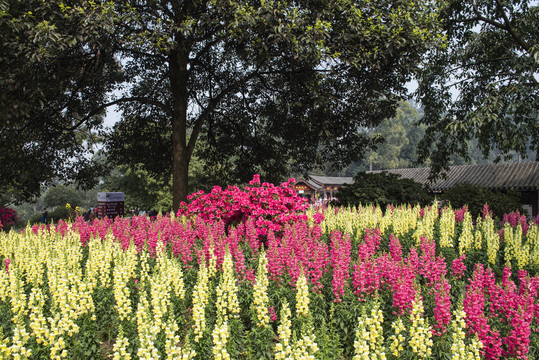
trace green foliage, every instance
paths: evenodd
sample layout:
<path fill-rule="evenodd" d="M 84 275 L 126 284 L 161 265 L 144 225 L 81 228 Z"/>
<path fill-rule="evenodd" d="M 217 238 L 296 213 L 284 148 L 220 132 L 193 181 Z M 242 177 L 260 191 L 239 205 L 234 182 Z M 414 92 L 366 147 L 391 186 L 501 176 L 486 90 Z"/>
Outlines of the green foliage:
<path fill-rule="evenodd" d="M 49 188 L 45 194 L 43 200 L 43 206 L 51 208 L 52 207 L 64 207 L 68 203 L 74 208 L 78 206 L 82 206 L 83 202 L 83 197 L 81 193 L 71 186 L 61 185 L 56 185 L 56 186 Z"/>
<path fill-rule="evenodd" d="M 535 1 L 501 1 L 489 0 L 471 1 L 451 0 L 440 15 L 444 22 L 448 45 L 445 49 L 439 48 L 433 50 L 418 77 L 419 86 L 416 95 L 424 108 L 423 124 L 427 126 L 426 134 L 419 147 L 419 161 L 432 160 L 433 176 L 447 167 L 452 155 L 456 154 L 468 161 L 470 153 L 468 142 L 475 138 L 485 158 L 496 149 L 505 154 L 515 151 L 525 158 L 527 154 L 527 146 L 535 154 L 539 148 L 539 98 L 537 48 L 539 21 L 539 8 Z"/>
<path fill-rule="evenodd" d="M 354 183 L 346 185 L 339 190 L 338 197 L 340 204 L 348 206 L 356 206 L 360 204 L 377 204 L 384 208 L 388 205 L 397 204 L 418 204 L 423 205 L 427 204 L 433 199 L 428 193 L 428 189 L 422 186 L 421 184 L 409 179 L 400 178 L 399 175 L 384 172 L 378 173 L 368 173 L 360 172 L 354 178 Z"/>
<path fill-rule="evenodd" d="M 503 218 L 503 214 L 508 214 L 517 211 L 523 212 L 519 193 L 510 191 L 506 193 L 498 191 L 491 191 L 475 185 L 465 184 L 458 184 L 443 193 L 440 197 L 441 200 L 448 201 L 453 208 L 459 208 L 466 205 L 474 218 L 481 215 L 485 204 L 489 204 L 489 208 L 493 213 L 493 217 Z"/>
<path fill-rule="evenodd" d="M 125 167 L 120 167 L 113 170 L 110 175 L 105 178 L 102 186 L 103 191 L 118 192 L 123 192 L 125 195 L 125 209 L 137 208 L 144 210 L 153 210 L 165 212 L 169 212 L 172 207 L 171 184 L 170 178 L 166 180 L 157 179 L 150 175 L 147 171 L 132 169 Z"/>
<path fill-rule="evenodd" d="M 57 223 L 60 219 L 65 221 L 69 219 L 72 215 L 72 210 L 67 209 L 64 203 L 64 206 L 59 206 L 54 209 L 54 210 L 49 212 L 49 215 L 48 222 L 52 222 Z"/>
<path fill-rule="evenodd" d="M 119 80 L 115 59 L 109 48 L 111 41 L 109 26 L 114 19 L 109 2 L 105 4 L 82 1 L 71 1 L 69 7 L 58 1 L 24 1 L 0 0 L 0 114 L 0 141 L 2 170 L 0 174 L 0 193 L 10 193 L 15 201 L 30 199 L 40 193 L 42 183 L 58 179 L 73 179 L 83 186 L 91 187 L 103 169 L 102 164 L 89 160 L 88 155 L 95 150 L 94 145 L 99 139 L 98 132 L 101 128 L 103 109 L 98 109 L 110 88 L 110 84 Z"/>

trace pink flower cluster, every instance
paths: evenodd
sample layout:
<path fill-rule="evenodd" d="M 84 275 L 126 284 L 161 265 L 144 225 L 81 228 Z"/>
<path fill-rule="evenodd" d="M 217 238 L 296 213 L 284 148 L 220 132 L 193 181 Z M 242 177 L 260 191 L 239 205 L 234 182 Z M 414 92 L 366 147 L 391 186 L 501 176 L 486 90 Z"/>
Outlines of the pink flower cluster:
<path fill-rule="evenodd" d="M 316 225 L 312 228 L 305 222 L 300 222 L 285 226 L 282 238 L 275 237 L 271 230 L 268 235 L 268 249 L 267 253 L 268 261 L 268 272 L 270 277 L 273 281 L 280 282 L 287 279 L 291 285 L 296 284 L 297 280 L 300 275 L 302 270 L 306 277 L 313 285 L 314 292 L 319 292 L 323 285 L 321 281 L 323 275 L 328 272 L 329 258 L 328 246 L 321 238 L 322 233 L 320 227 Z"/>
<path fill-rule="evenodd" d="M 504 268 L 501 284 L 497 284 L 493 273 L 489 268 L 485 269 L 482 264 L 477 264 L 463 302 L 467 325 L 470 330 L 477 334 L 484 345 L 483 354 L 488 359 L 496 359 L 514 357 L 520 359 L 526 359 L 529 351 L 531 327 L 533 319 L 539 315 L 539 305 L 537 299 L 539 288 L 539 278 L 530 278 L 525 271 L 519 271 L 518 276 L 520 284 L 519 289 L 511 279 L 511 272 L 509 268 Z"/>
<path fill-rule="evenodd" d="M 295 182 L 295 179 L 290 179 L 278 186 L 265 182 L 261 184 L 259 175 L 254 175 L 253 180 L 242 189 L 236 186 L 230 186 L 226 189 L 216 186 L 207 195 L 202 191 L 188 196 L 189 203 L 182 202 L 177 213 L 178 216 L 184 215 L 189 217 L 193 215 L 201 216 L 206 221 L 222 220 L 227 225 L 234 225 L 246 221 L 249 217 L 254 219 L 257 235 L 267 235 L 268 230 L 281 231 L 284 224 L 307 220 L 304 210 L 309 206 L 304 198 L 299 197 L 291 184 Z"/>
<path fill-rule="evenodd" d="M 358 245 L 358 259 L 355 265 L 352 280 L 354 292 L 360 301 L 365 300 L 365 295 L 373 295 L 375 291 L 385 288 L 389 289 L 393 295 L 393 299 L 392 304 L 395 309 L 395 313 L 401 315 L 407 310 L 411 310 L 411 303 L 413 302 L 418 291 L 415 284 L 416 275 L 419 269 L 419 260 L 417 252 L 413 247 L 410 252 L 408 258 L 402 259 L 402 247 L 398 238 L 392 236 L 390 242 L 390 255 L 386 254 L 375 256 L 381 241 L 380 231 L 377 229 L 373 230 L 367 229 L 363 243 Z"/>
<path fill-rule="evenodd" d="M 484 219 L 488 217 L 493 218 L 493 212 L 489 209 L 489 205 L 487 204 L 486 203 L 483 207 L 482 214 L 482 218 Z"/>
<path fill-rule="evenodd" d="M 348 234 L 344 234 L 344 236 L 338 231 L 331 232 L 331 247 L 330 256 L 333 269 L 333 277 L 332 284 L 335 297 L 335 302 L 342 302 L 341 298 L 344 294 L 346 282 L 350 277 L 349 271 L 351 254 L 351 242 Z"/>
<path fill-rule="evenodd" d="M 6 228 L 10 228 L 11 226 L 18 218 L 17 212 L 13 209 L 8 207 L 0 207 L 0 229 L 5 227 Z"/>
<path fill-rule="evenodd" d="M 503 216 L 503 220 L 502 222 L 503 224 L 508 223 L 514 228 L 518 226 L 520 224 L 521 226 L 523 235 L 526 235 L 528 230 L 529 226 L 527 219 L 525 215 L 521 215 L 520 212 L 517 211 L 512 213 L 506 214 Z"/>
<path fill-rule="evenodd" d="M 454 210 L 455 217 L 455 221 L 458 222 L 463 222 L 464 218 L 464 214 L 468 211 L 468 207 L 465 205 L 460 209 Z"/>
<path fill-rule="evenodd" d="M 463 254 L 458 258 L 453 260 L 452 263 L 452 274 L 454 278 L 461 279 L 464 275 L 465 270 L 466 272 L 466 266 L 464 263 L 465 258 L 466 260 L 466 256 L 467 255 Z"/>
<path fill-rule="evenodd" d="M 11 259 L 9 258 L 5 258 L 4 260 L 4 264 L 6 272 L 10 273 L 9 272 L 9 267 L 11 263 Z"/>

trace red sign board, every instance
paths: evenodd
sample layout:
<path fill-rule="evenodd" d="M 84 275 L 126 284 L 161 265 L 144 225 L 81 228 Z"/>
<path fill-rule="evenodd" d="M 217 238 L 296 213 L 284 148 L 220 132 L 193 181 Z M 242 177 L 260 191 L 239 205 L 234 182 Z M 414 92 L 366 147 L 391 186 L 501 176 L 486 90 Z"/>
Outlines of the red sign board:
<path fill-rule="evenodd" d="M 124 216 L 124 193 L 98 193 L 98 202 L 96 210 L 98 218 L 102 218 L 106 217 L 110 218 L 114 218 L 118 216 Z"/>

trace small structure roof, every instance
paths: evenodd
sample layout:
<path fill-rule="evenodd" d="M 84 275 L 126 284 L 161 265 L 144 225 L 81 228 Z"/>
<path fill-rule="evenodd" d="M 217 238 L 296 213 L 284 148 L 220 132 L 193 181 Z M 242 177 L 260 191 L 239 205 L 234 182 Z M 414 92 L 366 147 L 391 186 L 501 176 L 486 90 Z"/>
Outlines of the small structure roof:
<path fill-rule="evenodd" d="M 389 173 L 397 174 L 404 178 L 412 179 L 427 186 L 433 191 L 444 191 L 458 184 L 469 183 L 467 184 L 477 185 L 490 190 L 506 190 L 533 191 L 539 189 L 539 162 L 523 162 L 519 163 L 488 164 L 482 165 L 464 165 L 450 166 L 446 178 L 441 178 L 431 184 L 428 180 L 430 172 L 430 168 L 412 168 L 371 171 L 374 173 L 385 171 Z"/>
<path fill-rule="evenodd" d="M 337 185 L 352 184 L 354 181 L 352 177 L 333 177 L 323 176 L 309 175 L 309 178 L 314 182 L 322 186 L 325 185 Z"/>
<path fill-rule="evenodd" d="M 300 178 L 302 179 L 297 179 L 296 184 L 300 183 L 300 182 L 304 183 L 312 188 L 316 190 L 318 190 L 322 188 L 322 186 L 316 183 L 309 179 L 308 179 Z"/>

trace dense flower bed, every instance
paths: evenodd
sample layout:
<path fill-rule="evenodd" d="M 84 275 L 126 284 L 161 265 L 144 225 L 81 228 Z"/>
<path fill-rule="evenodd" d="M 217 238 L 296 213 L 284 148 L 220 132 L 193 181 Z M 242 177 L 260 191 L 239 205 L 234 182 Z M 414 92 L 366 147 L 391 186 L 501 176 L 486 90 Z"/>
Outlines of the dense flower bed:
<path fill-rule="evenodd" d="M 153 358 L 186 359 L 304 359 L 461 358 L 536 358 L 539 353 L 539 224 L 522 221 L 520 214 L 508 215 L 501 224 L 496 223 L 485 210 L 484 217 L 473 220 L 466 209 L 393 207 L 385 209 L 369 206 L 356 209 L 310 209 L 293 221 L 283 221 L 274 213 L 265 220 L 275 219 L 279 227 L 264 226 L 266 232 L 260 232 L 259 214 L 248 214 L 232 226 L 221 216 L 211 218 L 202 213 L 168 217 L 96 220 L 89 224 L 78 217 L 74 223 L 61 222 L 55 227 L 34 226 L 21 232 L 0 233 L 0 259 L 5 266 L 0 270 L 0 357 L 149 359 Z"/>

